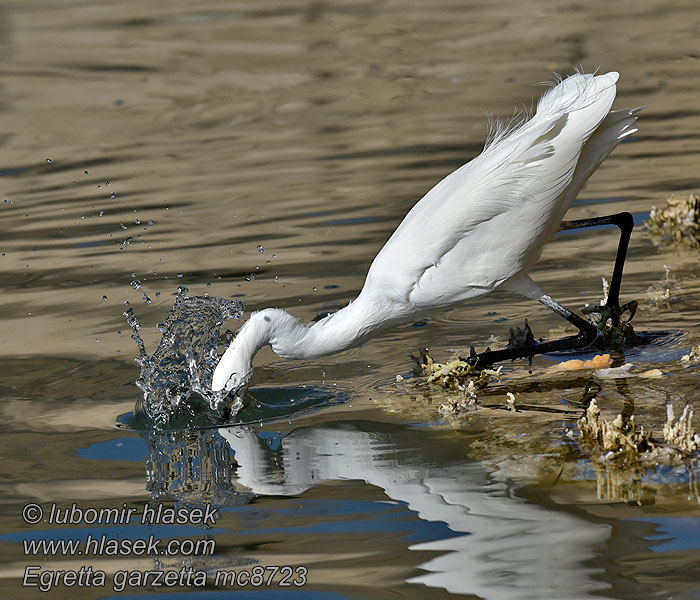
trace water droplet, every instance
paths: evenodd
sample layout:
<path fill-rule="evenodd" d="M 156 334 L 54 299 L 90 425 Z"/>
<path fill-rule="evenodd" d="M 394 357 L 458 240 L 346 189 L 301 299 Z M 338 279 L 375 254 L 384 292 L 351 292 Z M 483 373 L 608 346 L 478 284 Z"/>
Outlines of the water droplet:
<path fill-rule="evenodd" d="M 136 219 L 135 219 L 134 223 L 137 225 L 141 224 L 141 222 L 138 218 Z"/>
<path fill-rule="evenodd" d="M 52 160 L 48 158 L 46 160 L 47 165 L 48 164 L 52 164 Z"/>
<path fill-rule="evenodd" d="M 101 299 L 103 300 L 101 301 L 107 301 L 107 296 L 105 295 L 103 295 Z"/>
<path fill-rule="evenodd" d="M 126 306 L 129 306 L 129 302 L 130 301 L 126 300 L 122 303 Z"/>
<path fill-rule="evenodd" d="M 258 245 L 257 248 L 258 252 L 260 253 L 264 253 L 264 249 L 262 245 Z"/>
<path fill-rule="evenodd" d="M 143 294 L 143 299 L 146 304 L 149 305 L 153 302 L 152 301 L 144 291 Z"/>
<path fill-rule="evenodd" d="M 116 198 L 116 194 L 113 192 L 111 192 L 110 195 L 110 199 L 114 199 Z"/>
<path fill-rule="evenodd" d="M 88 171 L 86 169 L 84 172 L 84 175 L 88 175 Z"/>
<path fill-rule="evenodd" d="M 154 225 L 154 221 L 150 220 L 148 220 L 147 223 L 148 226 L 152 226 Z"/>
<path fill-rule="evenodd" d="M 126 230 L 129 228 L 123 223 L 121 221 L 120 224 L 121 229 Z"/>
<path fill-rule="evenodd" d="M 317 287 L 313 287 L 313 291 L 317 291 Z"/>
<path fill-rule="evenodd" d="M 108 182 L 107 180 L 105 183 L 106 186 L 109 186 L 110 184 L 109 180 Z"/>
<path fill-rule="evenodd" d="M 160 291 L 156 291 L 155 296 L 157 298 L 159 298 L 161 294 L 161 292 Z"/>
<path fill-rule="evenodd" d="M 178 273 L 177 276 L 179 278 L 181 278 L 185 275 L 182 273 Z"/>
<path fill-rule="evenodd" d="M 276 258 L 276 254 L 273 253 L 272 256 L 273 259 Z"/>
<path fill-rule="evenodd" d="M 207 283 L 206 285 L 209 289 L 211 287 L 211 283 Z"/>
<path fill-rule="evenodd" d="M 134 290 L 138 290 L 141 286 L 142 285 L 140 281 L 136 279 L 131 282 L 131 285 Z"/>

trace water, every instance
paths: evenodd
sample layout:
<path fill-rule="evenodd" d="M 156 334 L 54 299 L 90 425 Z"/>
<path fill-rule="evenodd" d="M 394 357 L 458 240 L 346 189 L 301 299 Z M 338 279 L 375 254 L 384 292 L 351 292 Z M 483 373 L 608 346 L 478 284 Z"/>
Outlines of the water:
<path fill-rule="evenodd" d="M 238 393 L 230 398 L 224 393 L 212 391 L 211 386 L 214 370 L 218 361 L 221 326 L 230 319 L 240 319 L 243 313 L 243 305 L 240 301 L 206 296 L 187 296 L 188 288 L 180 287 L 177 292 L 175 302 L 166 320 L 156 327 L 163 335 L 154 354 L 149 357 L 140 334 L 141 326 L 131 308 L 124 312 L 139 352 L 137 360 L 142 371 L 136 383 L 142 393 L 135 410 L 135 424 L 143 427 L 170 428 L 176 427 L 193 429 L 215 423 L 220 423 L 235 415 L 244 403 Z"/>
<path fill-rule="evenodd" d="M 445 598 L 698 597 L 698 467 L 688 463 L 620 473 L 590 459 L 577 442 L 576 425 L 585 389 L 593 390 L 605 419 L 624 412 L 659 435 L 670 402 L 678 416 L 689 401 L 698 415 L 698 368 L 679 361 L 700 339 L 700 294 L 696 251 L 653 243 L 641 225 L 653 205 L 663 206 L 668 193 L 698 190 L 697 9 L 694 2 L 585 3 L 345 3 L 118 2 L 62 3 L 5 2 L 0 10 L 3 75 L 0 90 L 0 357 L 1 438 L 0 587 L 2 597 L 39 596 L 37 588 L 20 588 L 27 564 L 64 570 L 76 565 L 76 556 L 25 556 L 22 540 L 109 534 L 109 538 L 213 539 L 214 555 L 83 557 L 108 575 L 105 587 L 54 587 L 45 597 L 218 597 L 230 588 L 127 586 L 120 595 L 112 585 L 114 572 L 188 566 L 210 570 L 275 565 L 308 568 L 308 584 L 299 588 L 245 588 L 250 597 L 345 598 Z M 246 314 L 270 306 L 285 308 L 305 322 L 357 295 L 371 260 L 409 208 L 438 180 L 480 151 L 486 132 L 485 110 L 505 117 L 543 91 L 531 84 L 578 65 L 621 72 L 616 107 L 643 106 L 639 133 L 619 147 L 595 174 L 568 215 L 571 220 L 628 210 L 636 217 L 620 301 L 638 300 L 634 331 L 650 333 L 651 342 L 612 357 L 633 364 L 626 378 L 552 369 L 566 355 L 504 365 L 503 382 L 487 386 L 479 410 L 451 419 L 437 412 L 447 393 L 415 382 L 407 354 L 426 346 L 441 363 L 469 349 L 505 346 L 509 329 L 528 320 L 537 339 L 567 336 L 557 318 L 531 302 L 501 292 L 383 334 L 360 348 L 317 361 L 286 362 L 263 350 L 242 408 L 227 422 L 192 423 L 191 414 L 158 427 L 139 422 L 136 351 L 122 313 L 132 308 L 148 355 L 160 345 L 160 324 L 186 286 L 191 296 L 245 302 Z M 548 244 L 532 276 L 553 298 L 574 309 L 600 301 L 602 276 L 610 279 L 618 234 L 614 228 L 568 232 Z M 214 526 L 125 523 L 111 526 L 24 523 L 21 508 L 29 503 L 79 508 L 164 506 L 221 508 Z M 182 340 L 213 349 L 214 338 L 182 330 Z M 200 385 L 211 365 L 195 357 Z M 506 410 L 507 392 L 514 393 L 520 412 Z M 191 370 L 177 367 L 171 374 L 190 379 Z M 655 367 L 662 377 L 642 376 Z"/>
<path fill-rule="evenodd" d="M 149 357 L 141 335 L 141 325 L 131 308 L 124 312 L 138 351 L 137 361 L 141 372 L 135 383 L 141 392 L 133 412 L 121 416 L 119 422 L 133 429 L 195 432 L 200 429 L 259 422 L 271 422 L 292 415 L 299 415 L 306 411 L 336 404 L 346 401 L 346 394 L 340 389 L 327 390 L 322 386 L 310 389 L 289 387 L 268 389 L 258 388 L 249 393 L 246 386 L 229 393 L 211 391 L 213 374 L 221 353 L 226 349 L 233 338 L 231 330 L 221 333 L 221 326 L 230 319 L 241 319 L 245 307 L 240 301 L 208 296 L 187 296 L 188 288 L 178 287 L 175 301 L 165 321 L 156 326 L 162 337 L 155 352 Z"/>

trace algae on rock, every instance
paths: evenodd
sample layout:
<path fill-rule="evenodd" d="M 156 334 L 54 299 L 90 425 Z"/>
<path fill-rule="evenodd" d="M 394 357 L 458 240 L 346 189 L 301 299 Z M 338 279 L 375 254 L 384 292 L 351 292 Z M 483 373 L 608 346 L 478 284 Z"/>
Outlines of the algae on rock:
<path fill-rule="evenodd" d="M 650 219 L 646 223 L 652 239 L 656 243 L 662 241 L 687 245 L 696 248 L 700 248 L 700 194 L 691 193 L 686 195 L 672 194 L 667 200 L 667 207 L 660 209 L 655 206 L 650 210 Z"/>
<path fill-rule="evenodd" d="M 672 404 L 667 405 L 667 420 L 663 429 L 663 440 L 655 440 L 650 432 L 636 426 L 633 415 L 625 420 L 620 413 L 612 422 L 602 419 L 595 397 L 590 403 L 585 413 L 578 422 L 583 444 L 588 447 L 593 455 L 600 459 L 607 460 L 619 459 L 648 464 L 655 464 L 659 462 L 676 463 L 684 459 L 694 459 L 700 446 L 700 437 L 692 427 L 693 409 L 687 404 L 680 418 L 676 422 Z"/>
<path fill-rule="evenodd" d="M 421 349 L 418 357 L 412 355 L 414 362 L 414 375 L 426 378 L 425 384 L 433 384 L 449 390 L 462 392 L 461 396 L 447 399 L 445 403 L 440 405 L 439 410 L 442 414 L 454 414 L 471 409 L 476 405 L 478 390 L 485 388 L 492 379 L 500 381 L 501 367 L 497 369 L 480 369 L 462 359 L 456 359 L 443 364 L 434 362 L 427 349 Z"/>

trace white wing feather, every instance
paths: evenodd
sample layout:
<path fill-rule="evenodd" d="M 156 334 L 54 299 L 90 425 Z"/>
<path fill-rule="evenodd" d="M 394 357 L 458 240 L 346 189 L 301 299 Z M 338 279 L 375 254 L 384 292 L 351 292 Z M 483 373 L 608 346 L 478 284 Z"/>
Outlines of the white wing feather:
<path fill-rule="evenodd" d="M 480 155 L 442 180 L 413 207 L 372 263 L 364 289 L 405 309 L 420 310 L 446 306 L 490 291 L 535 263 L 545 240 L 555 232 L 560 220 L 589 176 L 622 138 L 636 131 L 634 110 L 610 111 L 616 92 L 617 72 L 599 76 L 577 74 L 566 79 L 543 95 L 533 117 L 513 130 L 497 135 Z"/>

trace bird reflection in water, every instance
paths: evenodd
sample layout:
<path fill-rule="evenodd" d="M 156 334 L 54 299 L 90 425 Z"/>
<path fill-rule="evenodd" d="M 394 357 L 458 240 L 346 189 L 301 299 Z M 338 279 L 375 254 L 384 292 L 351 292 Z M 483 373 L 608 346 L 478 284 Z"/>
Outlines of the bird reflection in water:
<path fill-rule="evenodd" d="M 485 597 L 547 597 L 552 589 L 577 589 L 581 594 L 604 593 L 605 587 L 589 563 L 601 550 L 609 534 L 609 526 L 592 523 L 561 511 L 548 510 L 513 496 L 507 484 L 492 481 L 479 462 L 466 458 L 463 444 L 452 435 L 404 426 L 363 421 L 342 421 L 294 429 L 283 435 L 244 426 L 185 432 L 141 432 L 149 445 L 150 456 L 147 465 L 148 488 L 155 497 L 188 504 L 209 502 L 228 507 L 244 504 L 259 496 L 297 496 L 325 481 L 361 481 L 381 489 L 389 499 L 403 503 L 421 522 L 434 524 L 440 535 L 427 541 L 404 540 L 410 551 L 429 552 L 430 559 L 419 565 L 424 573 L 406 579 L 410 582 Z M 332 554 L 324 553 L 324 560 L 332 559 Z M 318 521 L 329 520 L 320 513 Z"/>

